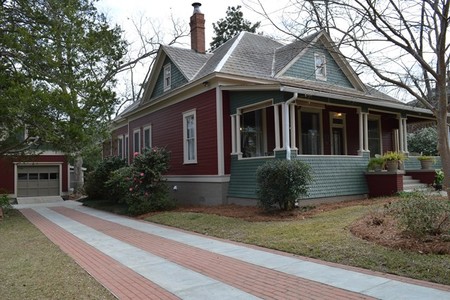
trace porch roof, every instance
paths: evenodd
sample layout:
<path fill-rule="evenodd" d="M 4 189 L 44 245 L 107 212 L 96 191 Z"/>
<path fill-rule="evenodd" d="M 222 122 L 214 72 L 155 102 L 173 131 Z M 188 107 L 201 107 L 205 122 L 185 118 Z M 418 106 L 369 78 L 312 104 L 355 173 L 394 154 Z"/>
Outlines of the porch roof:
<path fill-rule="evenodd" d="M 321 91 L 299 87 L 294 87 L 284 85 L 280 87 L 280 91 L 295 93 L 313 96 L 322 97 L 333 99 L 341 100 L 361 104 L 377 106 L 384 108 L 390 108 L 405 111 L 429 115 L 432 116 L 432 112 L 427 109 L 417 107 L 413 107 L 395 100 L 396 101 L 390 101 L 386 99 L 382 99 L 375 95 L 362 94 L 358 96 L 354 94 L 349 94 L 339 93 L 338 91 L 330 92 Z"/>

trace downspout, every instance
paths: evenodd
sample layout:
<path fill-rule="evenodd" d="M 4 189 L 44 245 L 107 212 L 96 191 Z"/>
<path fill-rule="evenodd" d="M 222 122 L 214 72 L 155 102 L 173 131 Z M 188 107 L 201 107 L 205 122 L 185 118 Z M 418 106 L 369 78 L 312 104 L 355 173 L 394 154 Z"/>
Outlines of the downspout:
<path fill-rule="evenodd" d="M 289 130 L 289 123 L 290 125 L 289 118 L 289 105 L 298 98 L 298 93 L 296 92 L 295 91 L 293 97 L 289 99 L 283 104 L 285 107 L 284 111 L 283 120 L 284 132 L 283 130 L 284 136 L 283 134 L 284 147 L 286 150 L 286 159 L 289 160 L 291 159 L 290 137 Z M 279 90 L 283 91 L 283 87 Z"/>

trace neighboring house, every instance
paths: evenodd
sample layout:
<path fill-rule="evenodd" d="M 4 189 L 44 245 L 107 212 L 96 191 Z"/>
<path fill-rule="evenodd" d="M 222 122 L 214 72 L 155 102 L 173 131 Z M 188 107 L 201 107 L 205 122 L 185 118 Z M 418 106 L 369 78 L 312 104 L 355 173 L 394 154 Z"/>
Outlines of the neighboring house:
<path fill-rule="evenodd" d="M 5 193 L 14 198 L 27 198 L 31 197 L 39 201 L 41 197 L 44 201 L 50 197 L 57 196 L 61 197 L 67 195 L 69 191 L 68 186 L 69 167 L 67 159 L 65 155 L 61 153 L 47 150 L 38 150 L 36 151 L 28 151 L 28 154 L 17 155 L 13 154 L 6 154 L 0 161 L 0 194 Z"/>
<path fill-rule="evenodd" d="M 176 199 L 183 203 L 208 204 L 245 203 L 254 204 L 256 197 L 255 171 L 264 162 L 275 159 L 298 159 L 310 164 L 314 174 L 314 183 L 310 186 L 309 199 L 360 198 L 368 193 L 364 175 L 370 157 L 393 149 L 407 153 L 406 129 L 408 124 L 432 120 L 432 114 L 425 109 L 408 106 L 363 84 L 324 30 L 287 45 L 282 44 L 266 36 L 242 32 L 211 53 L 205 53 L 204 16 L 196 5 L 191 21 L 191 50 L 161 45 L 141 100 L 133 104 L 114 121 L 111 141 L 104 148 L 105 155 L 116 155 L 131 161 L 134 153 L 153 146 L 165 147 L 171 152 L 171 165 L 167 179 Z M 416 163 L 406 163 L 406 168 L 416 168 Z"/>

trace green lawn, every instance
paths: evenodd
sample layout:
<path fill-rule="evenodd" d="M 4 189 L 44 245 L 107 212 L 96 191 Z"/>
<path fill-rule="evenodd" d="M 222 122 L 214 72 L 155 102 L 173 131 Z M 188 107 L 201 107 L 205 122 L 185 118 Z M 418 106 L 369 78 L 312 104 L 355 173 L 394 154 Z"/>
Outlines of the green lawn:
<path fill-rule="evenodd" d="M 366 206 L 356 205 L 322 213 L 303 220 L 267 222 L 248 222 L 243 220 L 215 215 L 187 212 L 165 212 L 147 218 L 146 220 L 197 232 L 211 236 L 257 245 L 296 254 L 363 268 L 450 285 L 450 255 L 426 255 L 405 251 L 392 250 L 366 241 L 353 236 L 348 229 L 351 224 L 377 206 Z"/>
<path fill-rule="evenodd" d="M 0 298 L 9 300 L 18 299 L 115 299 L 115 297 L 80 267 L 68 256 L 49 240 L 18 211 L 11 210 L 3 221 L 0 221 Z"/>

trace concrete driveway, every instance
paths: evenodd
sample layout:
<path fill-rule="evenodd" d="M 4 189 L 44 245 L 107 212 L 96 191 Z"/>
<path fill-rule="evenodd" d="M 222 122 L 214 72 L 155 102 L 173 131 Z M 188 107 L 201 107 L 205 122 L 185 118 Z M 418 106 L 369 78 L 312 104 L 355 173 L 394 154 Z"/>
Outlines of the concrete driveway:
<path fill-rule="evenodd" d="M 374 299 L 450 299 L 450 287 L 441 285 L 334 264 L 213 238 L 108 213 L 85 207 L 74 201 L 67 201 L 58 203 L 16 206 L 29 220 L 56 244 L 119 299 Z"/>

